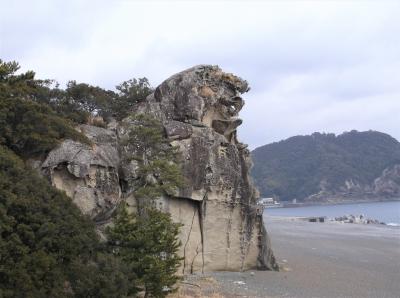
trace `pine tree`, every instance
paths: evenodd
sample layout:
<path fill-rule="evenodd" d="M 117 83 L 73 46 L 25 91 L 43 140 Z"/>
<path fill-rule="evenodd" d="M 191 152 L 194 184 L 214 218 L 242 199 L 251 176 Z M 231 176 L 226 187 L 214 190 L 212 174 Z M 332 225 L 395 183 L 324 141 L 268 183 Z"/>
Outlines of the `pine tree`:
<path fill-rule="evenodd" d="M 119 257 L 130 266 L 132 271 L 136 274 L 145 291 L 145 297 L 164 297 L 170 292 L 174 290 L 173 286 L 180 279 L 175 274 L 181 262 L 178 252 L 180 245 L 178 238 L 180 224 L 173 223 L 170 215 L 157 210 L 154 208 L 148 208 L 145 216 L 140 216 L 128 213 L 124 205 L 120 210 L 114 222 L 114 226 L 108 229 L 108 240 L 114 254 Z"/>
<path fill-rule="evenodd" d="M 154 199 L 159 198 L 164 195 L 171 195 L 175 193 L 179 187 L 183 187 L 183 179 L 180 168 L 177 163 L 179 158 L 177 148 L 171 146 L 169 142 L 164 136 L 163 128 L 160 122 L 148 115 L 140 114 L 131 118 L 133 125 L 130 126 L 125 143 L 130 149 L 131 155 L 127 157 L 127 162 L 134 160 L 138 165 L 138 176 L 132 181 L 135 197 L 145 206 L 138 206 L 141 208 L 152 203 Z"/>
<path fill-rule="evenodd" d="M 154 91 L 149 82 L 147 78 L 143 77 L 138 79 L 134 78 L 123 82 L 116 87 L 118 95 L 115 99 L 113 107 L 113 112 L 115 117 L 120 120 L 128 116 L 131 112 L 134 106 L 138 103 L 146 99 L 146 97 Z"/>
<path fill-rule="evenodd" d="M 138 177 L 133 181 L 135 197 L 141 201 L 138 214 L 129 214 L 123 205 L 115 220 L 113 227 L 108 230 L 109 241 L 115 253 L 130 265 L 144 287 L 146 297 L 150 296 L 157 297 L 164 297 L 167 293 L 172 291 L 174 285 L 178 280 L 176 273 L 182 259 L 177 255 L 180 244 L 178 238 L 180 224 L 173 223 L 171 216 L 156 209 L 153 204 L 155 199 L 172 194 L 184 183 L 179 167 L 176 162 L 178 158 L 177 150 L 169 144 L 168 140 L 163 135 L 164 131 L 160 122 L 146 115 L 137 115 L 131 119 L 133 124 L 128 132 L 125 144 L 129 147 L 132 154 L 128 157 L 128 161 L 135 160 L 138 165 Z"/>
<path fill-rule="evenodd" d="M 44 179 L 39 176 L 35 171 L 24 165 L 23 161 L 11 151 L 0 145 L 0 297 L 30 297 L 34 298 L 49 297 L 124 297 L 136 293 L 135 284 L 136 277 L 130 268 L 121 263 L 116 257 L 110 254 L 106 255 L 99 253 L 100 243 L 93 224 L 90 219 L 82 215 L 80 211 L 64 193 L 55 189 Z"/>
<path fill-rule="evenodd" d="M 0 297 L 78 297 L 94 297 L 98 298 L 125 297 L 136 293 L 134 272 L 112 254 L 104 254 L 93 224 L 64 193 L 54 188 L 42 177 L 21 159 L 46 153 L 66 138 L 89 143 L 87 138 L 74 129 L 73 124 L 58 111 L 54 111 L 46 81 L 36 80 L 32 71 L 20 74 L 14 73 L 20 68 L 17 62 L 4 62 L 0 59 Z"/>
<path fill-rule="evenodd" d="M 17 62 L 3 62 L 0 58 L 0 145 L 6 146 L 19 155 L 26 157 L 38 155 L 49 151 L 66 138 L 88 143 L 90 142 L 86 137 L 74 129 L 73 124 L 67 119 L 61 117 L 48 105 L 40 102 L 42 97 L 45 96 L 49 80 L 38 80 L 34 79 L 35 73 L 31 71 L 17 75 L 15 72 L 20 68 Z"/>

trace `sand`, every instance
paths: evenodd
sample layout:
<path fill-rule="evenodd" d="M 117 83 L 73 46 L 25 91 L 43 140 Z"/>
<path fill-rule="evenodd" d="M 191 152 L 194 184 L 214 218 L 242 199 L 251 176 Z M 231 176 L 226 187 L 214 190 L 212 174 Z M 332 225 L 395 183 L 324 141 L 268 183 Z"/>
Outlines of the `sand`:
<path fill-rule="evenodd" d="M 264 272 L 260 271 L 236 272 L 222 272 L 186 277 L 186 284 L 178 297 L 192 296 L 197 297 L 316 297 L 374 297 L 378 298 L 393 297 L 400 297 L 400 228 L 377 225 L 347 224 L 334 222 L 318 223 L 312 223 L 294 219 L 270 217 L 265 220 L 270 234 L 274 251 L 278 261 L 282 268 L 281 272 Z"/>

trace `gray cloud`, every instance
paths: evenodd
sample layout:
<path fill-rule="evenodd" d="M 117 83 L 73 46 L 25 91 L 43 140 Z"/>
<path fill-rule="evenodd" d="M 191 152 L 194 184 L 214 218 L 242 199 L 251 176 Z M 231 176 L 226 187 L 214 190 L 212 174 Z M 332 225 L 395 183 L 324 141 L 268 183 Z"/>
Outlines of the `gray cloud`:
<path fill-rule="evenodd" d="M 19 61 L 24 69 L 35 69 L 39 77 L 56 79 L 63 83 L 70 79 L 87 82 L 109 88 L 132 77 L 147 76 L 154 85 L 176 72 L 200 63 L 215 64 L 248 80 L 252 88 L 244 97 L 247 101 L 241 115 L 245 122 L 240 129 L 240 138 L 254 147 L 295 135 L 322 131 L 339 133 L 353 129 L 363 130 L 372 129 L 389 133 L 400 140 L 400 125 L 396 117 L 400 110 L 400 36 L 399 3 L 392 1 L 225 1 L 179 1 L 175 2 L 139 1 L 0 1 L 2 9 L 0 13 L 0 50 L 2 59 Z"/>

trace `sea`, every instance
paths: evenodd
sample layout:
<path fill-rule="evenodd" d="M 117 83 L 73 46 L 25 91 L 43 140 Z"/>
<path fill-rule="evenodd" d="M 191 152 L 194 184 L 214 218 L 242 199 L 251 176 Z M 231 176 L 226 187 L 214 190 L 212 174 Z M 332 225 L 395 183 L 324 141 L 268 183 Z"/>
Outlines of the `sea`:
<path fill-rule="evenodd" d="M 376 219 L 387 224 L 393 226 L 400 226 L 400 201 L 390 201 L 386 202 L 378 202 L 358 203 L 331 205 L 318 205 L 297 207 L 267 208 L 263 211 L 266 216 L 299 217 L 325 216 L 328 218 L 332 218 L 347 215 L 362 215 L 367 218 L 372 219 Z"/>

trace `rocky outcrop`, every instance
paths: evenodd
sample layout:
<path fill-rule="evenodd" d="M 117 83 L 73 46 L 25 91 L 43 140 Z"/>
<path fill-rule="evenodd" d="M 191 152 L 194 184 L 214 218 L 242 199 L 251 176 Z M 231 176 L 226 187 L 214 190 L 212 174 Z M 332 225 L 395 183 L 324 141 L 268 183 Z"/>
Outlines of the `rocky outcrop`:
<path fill-rule="evenodd" d="M 338 217 L 331 219 L 333 221 L 344 223 L 366 224 L 386 224 L 380 221 L 376 219 L 367 218 L 363 215 L 362 214 L 358 215 L 353 215 L 349 214 L 351 215 L 346 215 Z"/>
<path fill-rule="evenodd" d="M 54 186 L 65 191 L 68 196 L 72 198 L 75 204 L 81 209 L 83 213 L 88 215 L 96 222 L 101 222 L 108 219 L 121 199 L 121 190 L 119 184 L 119 173 L 118 175 L 120 161 L 118 151 L 118 143 L 115 131 L 88 125 L 82 125 L 77 128 L 88 137 L 93 144 L 91 146 L 70 140 L 66 140 L 58 147 L 50 152 L 42 165 L 42 170 L 49 178 Z"/>
<path fill-rule="evenodd" d="M 249 177 L 249 170 L 251 166 L 250 154 L 246 146 L 238 141 L 236 129 L 242 122 L 237 116 L 244 103 L 241 94 L 249 90 L 247 82 L 231 74 L 224 73 L 218 66 L 200 65 L 177 74 L 164 81 L 145 101 L 138 104 L 135 113 L 147 113 L 160 120 L 164 127 L 166 136 L 172 145 L 180 149 L 182 161 L 182 169 L 187 185 L 178 192 L 157 200 L 158 207 L 171 214 L 175 221 L 183 223 L 180 238 L 182 242 L 181 253 L 183 257 L 182 273 L 222 270 L 244 270 L 256 267 L 260 269 L 278 269 L 276 265 L 262 218 L 262 211 L 255 206 L 258 194 Z M 93 144 L 89 146 L 67 140 L 49 154 L 42 167 L 56 187 L 64 190 L 82 210 L 100 224 L 110 219 L 111 213 L 121 200 L 126 200 L 134 210 L 137 203 L 129 188 L 129 182 L 136 174 L 136 167 L 134 163 L 121 162 L 129 146 L 118 141 L 125 135 L 127 125 L 136 125 L 127 120 L 120 124 L 114 124 L 107 129 L 84 125 L 78 128 L 89 137 Z"/>
<path fill-rule="evenodd" d="M 385 169 L 379 177 L 374 180 L 372 184 L 365 184 L 352 180 L 354 179 L 346 180 L 345 183 L 340 188 L 332 190 L 328 188 L 322 187 L 323 181 L 320 183 L 321 187 L 321 191 L 306 198 L 304 202 L 309 202 L 338 203 L 348 201 L 373 201 L 396 200 L 400 199 L 400 165 L 396 164 Z"/>
<path fill-rule="evenodd" d="M 374 192 L 375 194 L 385 198 L 400 198 L 400 163 L 384 170 L 381 176 L 375 179 L 373 186 Z"/>

